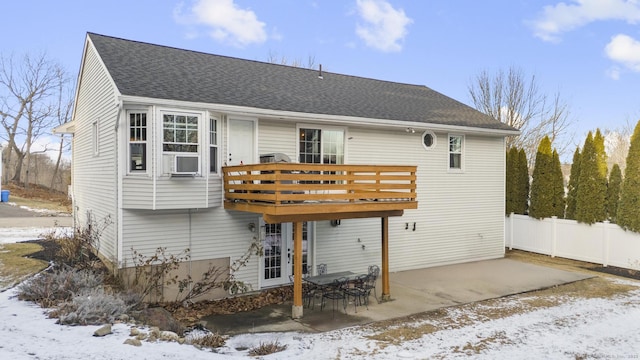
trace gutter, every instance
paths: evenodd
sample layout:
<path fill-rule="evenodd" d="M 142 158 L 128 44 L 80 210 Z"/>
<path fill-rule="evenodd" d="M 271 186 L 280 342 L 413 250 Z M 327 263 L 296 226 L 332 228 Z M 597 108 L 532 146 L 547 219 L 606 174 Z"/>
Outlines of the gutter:
<path fill-rule="evenodd" d="M 366 127 L 391 128 L 403 131 L 408 128 L 412 128 L 416 130 L 427 130 L 450 132 L 458 132 L 468 134 L 479 134 L 489 136 L 515 136 L 520 134 L 520 131 L 515 129 L 511 130 L 495 129 L 466 126 L 440 124 L 398 120 L 364 118 L 351 116 L 316 114 L 255 108 L 232 105 L 207 103 L 160 99 L 124 95 L 120 97 L 121 101 L 132 102 L 145 105 L 158 105 L 172 107 L 193 108 L 213 110 L 227 113 L 233 115 L 274 118 L 288 118 L 303 121 L 308 121 L 346 125 L 353 125 Z"/>

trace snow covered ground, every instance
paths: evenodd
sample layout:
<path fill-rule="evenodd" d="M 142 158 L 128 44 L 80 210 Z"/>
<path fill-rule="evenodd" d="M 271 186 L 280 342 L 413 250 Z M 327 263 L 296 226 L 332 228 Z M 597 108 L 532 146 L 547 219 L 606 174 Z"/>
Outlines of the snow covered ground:
<path fill-rule="evenodd" d="M 12 243 L 33 240 L 42 238 L 44 234 L 54 233 L 58 236 L 72 231 L 73 229 L 70 227 L 44 228 L 38 227 L 17 227 L 15 228 L 0 228 L 0 245 L 4 243 Z"/>
<path fill-rule="evenodd" d="M 557 306 L 488 321 L 477 320 L 469 307 L 449 308 L 451 318 L 463 317 L 467 323 L 472 318 L 471 324 L 459 327 L 455 326 L 394 345 L 367 338 L 377 331 L 370 327 L 355 327 L 318 334 L 284 333 L 246 334 L 230 338 L 225 345 L 214 353 L 209 350 L 200 350 L 192 346 L 166 342 L 144 343 L 139 347 L 122 344 L 129 337 L 130 325 L 116 324 L 113 328 L 113 334 L 102 337 L 91 336 L 98 326 L 62 326 L 47 318 L 44 310 L 31 303 L 20 301 L 15 298 L 15 288 L 0 293 L 0 358 L 13 360 L 32 359 L 221 359 L 248 357 L 246 349 L 275 341 L 287 346 L 287 350 L 263 357 L 267 359 L 414 359 L 437 358 L 453 359 L 462 358 L 487 359 L 568 359 L 601 358 L 632 359 L 640 357 L 640 289 L 611 299 L 587 299 L 571 300 Z M 513 306 L 514 298 L 504 300 L 504 306 Z M 425 325 L 416 321 L 415 326 Z"/>
<path fill-rule="evenodd" d="M 423 320 L 409 323 L 417 328 L 431 325 L 439 330 L 394 344 L 371 338 L 386 329 L 369 326 L 348 328 L 319 334 L 287 333 L 245 334 L 230 338 L 225 346 L 216 350 L 200 350 L 192 346 L 166 342 L 144 343 L 139 347 L 122 344 L 129 336 L 131 324 L 115 324 L 113 334 L 102 337 L 91 336 L 99 326 L 60 326 L 46 316 L 46 311 L 34 304 L 17 300 L 14 288 L 0 293 L 0 359 L 22 360 L 103 359 L 223 359 L 248 357 L 248 349 L 266 343 L 277 342 L 288 347 L 283 351 L 262 358 L 269 359 L 453 359 L 463 358 L 484 359 L 640 359 L 640 288 L 608 298 L 562 298 L 557 306 L 543 307 L 530 311 L 520 311 L 511 316 L 488 318 L 477 312 L 480 307 L 468 305 L 446 309 L 448 315 L 446 323 L 441 320 Z M 490 302 L 493 312 L 521 306 L 526 309 L 533 296 L 522 295 Z M 34 235 L 25 230 L 14 229 L 11 242 L 33 239 Z M 0 242 L 10 242 L 4 237 L 11 230 L 0 229 Z M 610 280 L 638 287 L 640 282 L 632 281 Z"/>

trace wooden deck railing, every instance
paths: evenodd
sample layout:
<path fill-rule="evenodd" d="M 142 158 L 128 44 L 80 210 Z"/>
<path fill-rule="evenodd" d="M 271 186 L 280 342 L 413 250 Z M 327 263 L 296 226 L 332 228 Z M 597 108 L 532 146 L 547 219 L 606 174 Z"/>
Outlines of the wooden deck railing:
<path fill-rule="evenodd" d="M 416 166 L 358 165 L 301 164 L 297 163 L 267 163 L 262 164 L 231 166 L 223 167 L 225 198 L 226 202 L 259 202 L 277 205 L 288 204 L 334 202 L 354 203 L 375 201 L 380 202 L 416 202 Z"/>

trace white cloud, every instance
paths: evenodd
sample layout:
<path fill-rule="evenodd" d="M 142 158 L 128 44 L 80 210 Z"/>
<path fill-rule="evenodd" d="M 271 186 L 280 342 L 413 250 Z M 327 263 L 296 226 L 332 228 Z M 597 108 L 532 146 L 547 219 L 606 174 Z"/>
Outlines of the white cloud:
<path fill-rule="evenodd" d="M 537 19 L 530 22 L 535 36 L 540 38 L 545 41 L 558 42 L 560 38 L 561 33 L 567 32 L 596 21 L 619 20 L 634 24 L 640 21 L 640 3 L 636 0 L 574 0 L 567 3 L 561 2 L 555 5 L 544 6 L 542 15 Z"/>
<path fill-rule="evenodd" d="M 617 34 L 611 38 L 611 41 L 605 46 L 605 52 L 608 58 L 623 65 L 627 68 L 635 72 L 640 72 L 640 41 L 637 40 L 625 34 Z"/>
<path fill-rule="evenodd" d="M 357 0 L 357 11 L 364 23 L 356 25 L 356 34 L 369 46 L 385 52 L 401 51 L 402 47 L 401 42 L 407 34 L 407 26 L 414 21 L 407 17 L 402 9 L 395 10 L 387 1 L 381 0 Z"/>
<path fill-rule="evenodd" d="M 189 26 L 200 25 L 205 27 L 207 35 L 220 42 L 242 47 L 255 43 L 264 43 L 267 39 L 267 34 L 265 30 L 265 23 L 258 20 L 257 16 L 253 11 L 239 8 L 232 0 L 196 0 L 192 7 L 188 9 L 188 13 L 183 16 L 182 9 L 183 4 L 178 5 L 174 12 L 174 19 L 178 22 Z M 193 29 L 189 29 L 189 36 L 193 37 L 195 33 Z"/>
<path fill-rule="evenodd" d="M 614 66 L 606 70 L 606 75 L 610 78 L 614 80 L 618 80 L 620 79 L 621 71 L 619 67 L 615 66 Z"/>

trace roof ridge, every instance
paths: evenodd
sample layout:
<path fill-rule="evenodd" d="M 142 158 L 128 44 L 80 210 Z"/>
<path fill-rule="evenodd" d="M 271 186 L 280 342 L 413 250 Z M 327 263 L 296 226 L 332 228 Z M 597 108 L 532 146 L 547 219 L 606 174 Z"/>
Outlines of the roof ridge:
<path fill-rule="evenodd" d="M 319 73 L 319 69 L 301 67 L 264 61 L 249 59 L 226 55 L 217 54 L 203 51 L 181 48 L 173 46 L 159 44 L 136 40 L 127 39 L 120 37 L 96 33 L 87 31 L 87 35 L 94 35 L 102 37 L 145 45 L 187 52 L 233 60 L 250 62 L 265 65 L 270 65 L 292 69 L 297 69 Z M 435 91 L 425 85 L 379 79 L 368 77 L 327 71 L 323 66 L 322 70 L 322 74 L 328 74 L 372 81 L 381 82 L 399 85 L 412 86 L 429 89 Z"/>

